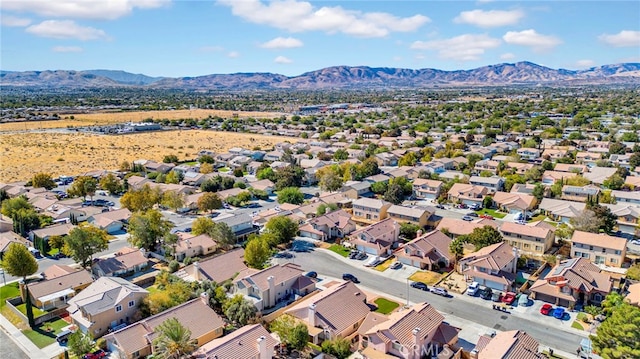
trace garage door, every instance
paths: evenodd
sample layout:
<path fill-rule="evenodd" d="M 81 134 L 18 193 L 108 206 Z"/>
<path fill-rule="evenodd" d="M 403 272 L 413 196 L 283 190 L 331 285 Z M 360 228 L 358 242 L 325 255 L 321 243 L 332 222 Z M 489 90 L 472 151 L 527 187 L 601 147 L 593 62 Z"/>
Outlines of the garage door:
<path fill-rule="evenodd" d="M 363 251 L 368 254 L 377 255 L 377 252 L 375 248 L 368 247 L 362 246 L 361 245 L 359 249 Z"/>
<path fill-rule="evenodd" d="M 555 305 L 556 299 L 555 297 L 545 294 L 536 293 L 535 295 L 535 299 L 550 303 Z"/>

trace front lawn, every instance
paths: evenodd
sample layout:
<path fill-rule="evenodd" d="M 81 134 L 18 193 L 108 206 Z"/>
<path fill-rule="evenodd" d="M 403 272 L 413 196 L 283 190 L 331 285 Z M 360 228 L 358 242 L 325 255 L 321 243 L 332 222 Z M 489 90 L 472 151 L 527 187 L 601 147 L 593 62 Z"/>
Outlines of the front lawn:
<path fill-rule="evenodd" d="M 374 267 L 375 270 L 380 271 L 384 271 L 389 268 L 389 267 L 394 261 L 394 259 L 393 258 L 389 258 L 380 264 Z"/>
<path fill-rule="evenodd" d="M 583 325 L 582 323 L 578 321 L 574 321 L 571 326 L 573 328 L 580 330 L 585 330 Z"/>
<path fill-rule="evenodd" d="M 0 308 L 4 307 L 6 303 L 6 299 L 8 299 L 20 296 L 19 285 L 18 287 L 18 282 L 14 282 L 1 287 L 0 288 Z"/>
<path fill-rule="evenodd" d="M 221 167 L 223 168 L 219 168 L 218 171 L 218 172 L 225 173 L 230 171 L 230 169 L 226 167 Z"/>
<path fill-rule="evenodd" d="M 547 218 L 546 215 L 542 214 L 540 214 L 536 216 L 532 218 L 531 218 L 530 222 L 543 221 Z"/>
<path fill-rule="evenodd" d="M 60 333 L 62 329 L 70 324 L 61 319 L 58 319 L 53 321 L 43 323 L 42 325 L 35 329 L 28 329 L 22 331 L 24 335 L 28 338 L 39 348 L 43 348 L 49 345 L 54 343 L 56 340 L 56 335 Z"/>
<path fill-rule="evenodd" d="M 40 309 L 36 307 L 32 306 L 32 307 L 34 318 L 37 318 L 47 313 L 47 312 Z M 22 314 L 26 316 L 26 303 L 24 303 L 17 306 L 16 307 Z"/>
<path fill-rule="evenodd" d="M 349 255 L 350 251 L 349 249 L 341 245 L 335 244 L 333 245 L 331 245 L 328 249 L 344 257 L 346 257 Z"/>
<path fill-rule="evenodd" d="M 399 303 L 385 299 L 386 298 L 379 298 L 374 301 L 374 302 L 377 306 L 376 312 L 383 314 L 388 314 L 395 310 L 395 309 L 399 307 Z"/>
<path fill-rule="evenodd" d="M 485 208 L 475 212 L 479 215 L 480 215 L 484 214 L 493 216 L 495 218 L 503 218 L 507 215 L 506 214 L 492 209 L 487 209 Z"/>
<path fill-rule="evenodd" d="M 420 282 L 424 283 L 428 285 L 434 285 L 444 277 L 446 273 L 441 274 L 436 272 L 428 271 L 418 271 L 409 277 L 409 279 L 416 282 Z"/>

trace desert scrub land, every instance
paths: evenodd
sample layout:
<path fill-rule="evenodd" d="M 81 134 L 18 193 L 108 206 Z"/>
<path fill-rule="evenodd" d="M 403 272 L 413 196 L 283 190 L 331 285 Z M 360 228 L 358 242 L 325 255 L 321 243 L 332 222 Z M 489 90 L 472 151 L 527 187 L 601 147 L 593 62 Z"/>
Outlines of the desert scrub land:
<path fill-rule="evenodd" d="M 55 177 L 62 175 L 74 175 L 98 169 L 117 170 L 123 161 L 133 161 L 139 159 L 161 161 L 165 155 L 174 154 L 181 160 L 195 159 L 200 150 L 207 149 L 222 153 L 232 147 L 257 148 L 269 150 L 277 143 L 287 141 L 296 143 L 297 138 L 259 135 L 255 134 L 196 130 L 177 130 L 118 135 L 103 135 L 83 133 L 45 132 L 16 133 L 0 135 L 0 182 L 26 181 L 39 172 L 49 172 Z"/>
<path fill-rule="evenodd" d="M 139 111 L 131 112 L 110 112 L 83 114 L 59 114 L 60 120 L 44 121 L 33 121 L 4 123 L 0 124 L 0 132 L 34 130 L 41 129 L 64 128 L 114 124 L 132 122 L 139 122 L 150 118 L 155 120 L 162 119 L 174 120 L 185 119 L 201 119 L 218 116 L 224 118 L 231 118 L 236 115 L 240 118 L 277 118 L 284 114 L 269 112 L 248 112 L 217 110 L 195 109 L 193 110 Z"/>

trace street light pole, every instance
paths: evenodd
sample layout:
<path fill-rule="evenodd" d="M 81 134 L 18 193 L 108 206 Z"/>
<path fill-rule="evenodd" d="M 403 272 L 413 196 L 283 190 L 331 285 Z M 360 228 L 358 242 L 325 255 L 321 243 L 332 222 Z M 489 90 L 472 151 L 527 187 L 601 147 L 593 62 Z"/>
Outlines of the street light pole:
<path fill-rule="evenodd" d="M 406 305 L 408 308 L 409 304 L 409 292 L 410 294 L 409 278 L 407 278 L 407 300 Z"/>

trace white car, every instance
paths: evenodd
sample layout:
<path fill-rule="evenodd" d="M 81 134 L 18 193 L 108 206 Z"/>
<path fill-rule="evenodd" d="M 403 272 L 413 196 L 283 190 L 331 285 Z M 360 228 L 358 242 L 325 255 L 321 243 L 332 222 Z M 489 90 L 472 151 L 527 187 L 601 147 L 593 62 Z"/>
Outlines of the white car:
<path fill-rule="evenodd" d="M 381 263 L 382 260 L 378 256 L 374 256 L 371 260 L 364 264 L 367 267 L 372 267 L 377 265 Z"/>
<path fill-rule="evenodd" d="M 636 245 L 640 245 L 640 240 L 633 240 L 629 243 Z"/>
<path fill-rule="evenodd" d="M 472 282 L 467 289 L 466 293 L 471 296 L 475 296 L 479 289 L 479 283 L 477 282 Z"/>

